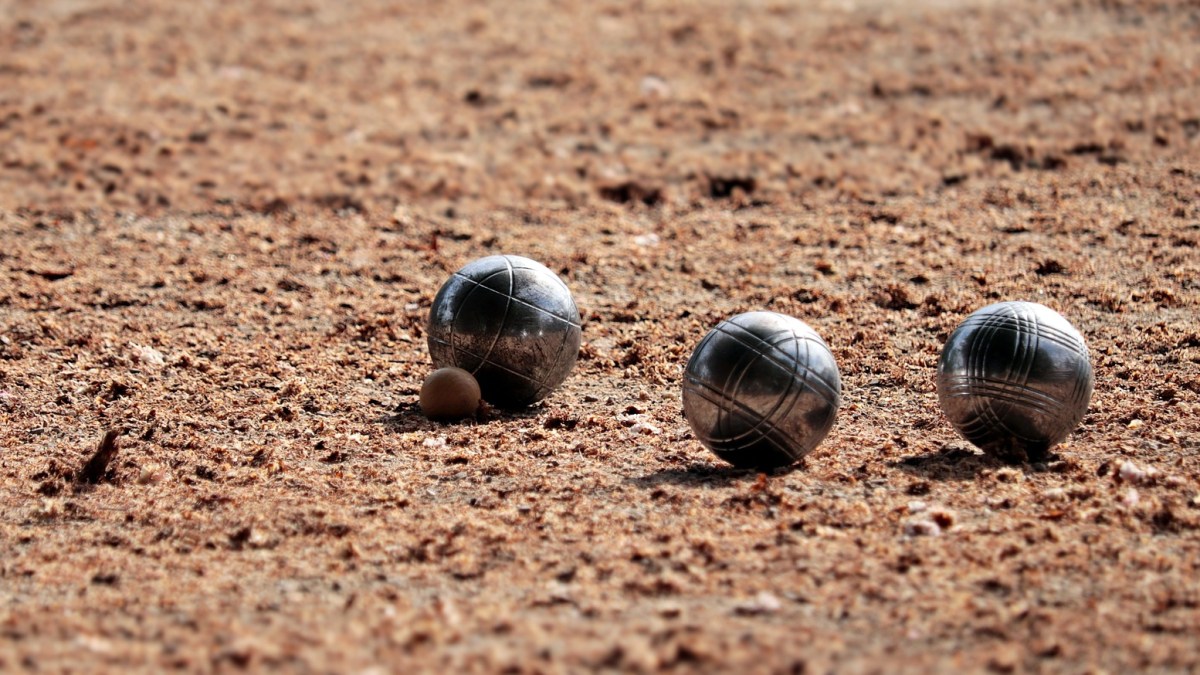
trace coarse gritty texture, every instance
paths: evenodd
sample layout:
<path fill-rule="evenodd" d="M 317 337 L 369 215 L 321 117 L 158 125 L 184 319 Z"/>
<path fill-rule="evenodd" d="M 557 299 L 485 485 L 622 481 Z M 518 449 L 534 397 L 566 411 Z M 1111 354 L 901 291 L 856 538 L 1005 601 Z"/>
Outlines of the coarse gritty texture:
<path fill-rule="evenodd" d="M 136 669 L 446 672 L 708 671 L 795 672 L 1195 670 L 1200 667 L 1200 329 L 1197 325 L 1200 223 L 1200 5 L 1194 0 L 831 1 L 295 2 L 0 2 L 0 670 Z M 584 318 L 582 358 L 563 388 L 529 411 L 448 427 L 423 419 L 415 401 L 429 366 L 422 325 L 439 284 L 471 258 L 501 252 L 530 256 L 562 274 Z M 793 471 L 762 475 L 728 469 L 696 442 L 680 412 L 680 374 L 693 346 L 720 319 L 755 308 L 794 314 L 813 326 L 831 346 L 843 375 L 844 406 L 827 440 Z M 950 330 L 974 309 L 1001 299 L 1042 301 L 1076 324 L 1092 348 L 1097 388 L 1082 426 L 1046 464 L 1005 466 L 970 449 L 939 414 L 933 383 L 937 355 Z M 77 478 L 107 430 L 123 430 L 117 451 L 94 486 Z"/>

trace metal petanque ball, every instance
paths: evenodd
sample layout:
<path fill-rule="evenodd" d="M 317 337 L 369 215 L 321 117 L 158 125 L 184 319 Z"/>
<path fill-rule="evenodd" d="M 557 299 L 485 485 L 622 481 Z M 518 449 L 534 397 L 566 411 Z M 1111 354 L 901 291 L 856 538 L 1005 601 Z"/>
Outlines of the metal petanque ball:
<path fill-rule="evenodd" d="M 1062 315 L 1043 305 L 1029 302 L 1001 302 L 981 308 L 967 317 L 951 334 L 941 353 L 937 374 L 937 389 L 941 408 L 961 435 L 982 450 L 1010 462 L 1045 460 L 1049 449 L 1067 437 L 1084 417 L 1093 389 L 1093 372 L 1084 338 Z"/>
<path fill-rule="evenodd" d="M 548 395 L 565 380 L 576 362 L 581 342 L 580 316 L 569 289 L 555 273 L 535 261 L 515 255 L 495 255 L 478 259 L 464 266 L 442 285 L 432 304 L 427 331 L 428 347 L 435 367 L 455 366 L 472 373 L 479 382 L 484 400 L 499 407 L 518 408 L 540 400 Z"/>
<path fill-rule="evenodd" d="M 736 315 L 713 328 L 696 347 L 685 369 L 682 398 L 685 416 L 698 439 L 718 456 L 739 468 L 772 468 L 789 465 L 813 450 L 827 434 L 833 424 L 840 405 L 841 385 L 835 358 L 822 338 L 802 320 L 774 312 L 758 311 Z"/>

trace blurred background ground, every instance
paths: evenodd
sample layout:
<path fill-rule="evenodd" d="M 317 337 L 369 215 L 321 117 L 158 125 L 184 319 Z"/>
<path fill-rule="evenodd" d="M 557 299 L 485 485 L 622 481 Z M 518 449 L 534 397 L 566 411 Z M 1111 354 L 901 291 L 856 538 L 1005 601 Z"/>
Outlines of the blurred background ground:
<path fill-rule="evenodd" d="M 1196 321 L 1200 228 L 1200 5 L 1193 1 L 951 2 L 425 2 L 293 3 L 43 2 L 0 0 L 0 637 L 1 670 L 505 671 L 1189 671 L 1198 667 L 1200 542 L 1200 331 Z M 448 274 L 475 257 L 500 252 L 530 255 L 563 275 L 585 318 L 581 362 L 562 389 L 534 409 L 446 427 L 419 417 L 415 392 L 429 368 L 422 327 L 433 295 Z M 839 360 L 846 398 L 831 436 L 793 471 L 764 476 L 729 470 L 694 441 L 680 412 L 679 377 L 693 345 L 723 317 L 761 307 L 800 316 L 825 337 Z M 961 442 L 938 411 L 932 376 L 942 341 L 968 312 L 999 299 L 1037 300 L 1064 313 L 1090 342 L 1097 388 L 1083 425 L 1046 465 L 1004 467 Z M 123 430 L 118 454 L 97 486 L 75 478 L 106 430 Z"/>

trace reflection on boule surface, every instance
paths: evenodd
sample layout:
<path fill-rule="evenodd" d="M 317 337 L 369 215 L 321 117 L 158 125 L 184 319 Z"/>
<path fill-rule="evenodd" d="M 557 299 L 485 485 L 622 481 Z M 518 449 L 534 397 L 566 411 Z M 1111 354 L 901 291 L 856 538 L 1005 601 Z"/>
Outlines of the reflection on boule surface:
<path fill-rule="evenodd" d="M 538 401 L 547 396 L 565 380 L 575 364 L 581 341 L 580 317 L 569 289 L 556 274 L 541 264 L 527 258 L 511 255 L 495 255 L 478 259 L 466 265 L 445 282 L 434 299 L 429 318 L 427 337 L 429 350 L 435 367 L 455 366 L 472 373 L 479 382 L 484 400 L 501 407 L 516 408 Z"/>
<path fill-rule="evenodd" d="M 791 464 L 815 448 L 831 429 L 840 405 L 840 375 L 833 355 L 819 335 L 800 319 L 773 312 L 759 311 L 740 314 L 725 321 L 708 333 L 696 348 L 687 364 L 683 386 L 683 410 L 696 437 L 719 457 L 739 467 L 772 468 Z"/>

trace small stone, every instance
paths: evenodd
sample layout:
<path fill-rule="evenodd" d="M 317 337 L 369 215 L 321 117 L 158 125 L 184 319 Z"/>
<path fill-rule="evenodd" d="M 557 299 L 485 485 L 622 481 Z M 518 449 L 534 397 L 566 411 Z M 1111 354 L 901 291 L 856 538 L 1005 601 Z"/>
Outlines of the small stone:
<path fill-rule="evenodd" d="M 41 519 L 53 519 L 62 516 L 64 512 L 63 503 L 56 499 L 45 499 L 41 501 L 36 513 L 37 517 Z"/>
<path fill-rule="evenodd" d="M 136 482 L 141 485 L 146 485 L 160 483 L 165 479 L 165 473 L 160 465 L 154 464 L 147 464 L 141 468 Z"/>
<path fill-rule="evenodd" d="M 1122 482 L 1138 485 L 1151 483 L 1157 477 L 1158 471 L 1152 467 L 1143 469 L 1129 460 L 1124 460 L 1120 466 L 1117 473 L 1117 478 Z"/>
<path fill-rule="evenodd" d="M 158 350 L 148 346 L 139 345 L 135 343 L 130 343 L 130 347 L 133 352 L 134 358 L 140 363 L 147 366 L 159 367 L 165 365 L 165 359 L 163 353 Z"/>
<path fill-rule="evenodd" d="M 914 537 L 921 536 L 928 536 L 933 537 L 940 536 L 942 532 L 941 526 L 933 520 L 922 518 L 906 521 L 904 528 L 904 533 L 908 536 Z"/>
<path fill-rule="evenodd" d="M 663 432 L 660 428 L 652 424 L 645 422 L 637 422 L 629 428 L 630 433 L 634 435 L 659 435 Z"/>
<path fill-rule="evenodd" d="M 662 78 L 654 75 L 650 75 L 642 78 L 640 85 L 640 91 L 643 96 L 649 97 L 666 98 L 670 93 L 670 85 Z"/>
<path fill-rule="evenodd" d="M 1068 498 L 1067 491 L 1060 487 L 1055 487 L 1043 491 L 1041 495 L 1043 501 L 1051 501 L 1055 502 L 1064 501 Z"/>
<path fill-rule="evenodd" d="M 735 612 L 739 614 L 748 616 L 753 615 L 769 614 L 777 612 L 782 608 L 782 603 L 777 596 L 767 591 L 762 591 L 756 595 L 753 599 L 748 602 L 739 605 L 735 608 Z"/>
<path fill-rule="evenodd" d="M 1134 464 L 1130 460 L 1125 460 L 1120 466 L 1117 474 L 1120 479 L 1127 482 L 1134 482 L 1140 479 L 1143 475 L 1142 471 Z"/>
<path fill-rule="evenodd" d="M 1006 483 L 1019 483 L 1024 481 L 1024 474 L 1018 469 L 1011 467 L 1004 467 L 997 470 L 994 474 L 995 479 L 999 482 Z"/>
<path fill-rule="evenodd" d="M 75 638 L 76 644 L 83 649 L 96 654 L 107 654 L 112 652 L 112 646 L 110 642 L 100 637 L 85 635 L 81 635 Z"/>
<path fill-rule="evenodd" d="M 659 244 L 660 240 L 659 236 L 653 232 L 648 234 L 643 234 L 635 236 L 633 239 L 634 244 L 640 247 L 651 247 Z"/>

